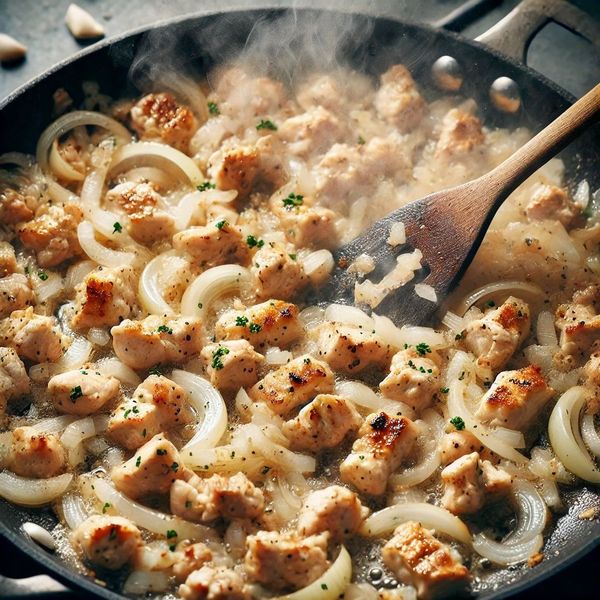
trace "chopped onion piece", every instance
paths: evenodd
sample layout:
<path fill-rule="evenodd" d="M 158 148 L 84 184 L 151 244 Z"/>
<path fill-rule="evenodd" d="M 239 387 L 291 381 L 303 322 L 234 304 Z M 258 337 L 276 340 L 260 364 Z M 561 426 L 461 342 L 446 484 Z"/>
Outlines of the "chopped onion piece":
<path fill-rule="evenodd" d="M 60 440 L 65 447 L 70 449 L 74 448 L 85 440 L 99 434 L 104 432 L 108 425 L 108 415 L 98 415 L 94 417 L 86 417 L 73 422 L 66 427 L 64 432 L 61 437 Z"/>
<path fill-rule="evenodd" d="M 105 346 L 109 344 L 111 340 L 110 334 L 105 329 L 101 328 L 92 327 L 88 331 L 87 339 L 93 344 L 100 346 Z"/>
<path fill-rule="evenodd" d="M 405 227 L 403 222 L 396 222 L 391 225 L 390 229 L 389 236 L 386 240 L 389 245 L 394 246 L 400 245 L 406 243 L 406 236 Z"/>
<path fill-rule="evenodd" d="M 326 308 L 324 316 L 325 320 L 364 328 L 369 330 L 373 330 L 373 320 L 362 310 L 353 306 L 337 304 L 331 304 Z"/>
<path fill-rule="evenodd" d="M 84 521 L 88 518 L 89 515 L 84 503 L 80 495 L 73 493 L 63 495 L 62 500 L 62 511 L 64 519 L 70 529 L 74 530 Z"/>
<path fill-rule="evenodd" d="M 558 339 L 554 324 L 554 318 L 551 312 L 547 311 L 542 311 L 538 314 L 536 329 L 536 337 L 539 345 L 544 346 L 549 346 L 554 347 L 558 346 Z"/>
<path fill-rule="evenodd" d="M 525 293 L 530 296 L 539 297 L 545 296 L 543 290 L 537 285 L 530 283 L 513 280 L 508 281 L 502 281 L 490 283 L 480 287 L 473 291 L 462 300 L 457 310 L 458 314 L 464 315 L 471 306 L 486 297 L 500 292 L 509 293 L 514 291 L 518 293 Z"/>
<path fill-rule="evenodd" d="M 73 291 L 78 285 L 82 283 L 86 275 L 87 275 L 97 267 L 96 262 L 89 260 L 83 260 L 71 266 L 70 266 L 67 272 L 65 280 L 65 287 L 67 291 Z"/>
<path fill-rule="evenodd" d="M 588 181 L 584 179 L 578 185 L 573 195 L 573 199 L 576 204 L 578 204 L 582 211 L 586 209 L 590 201 L 590 187 Z"/>
<path fill-rule="evenodd" d="M 415 284 L 415 291 L 416 295 L 433 303 L 437 303 L 437 294 L 432 286 L 427 284 L 421 283 L 417 283 L 419 284 Z"/>
<path fill-rule="evenodd" d="M 370 255 L 363 253 L 358 256 L 348 267 L 345 272 L 352 273 L 356 273 L 360 275 L 365 275 L 371 272 L 375 269 L 375 261 Z"/>
<path fill-rule="evenodd" d="M 166 301 L 160 288 L 158 280 L 159 274 L 164 272 L 166 259 L 170 259 L 176 256 L 176 252 L 172 250 L 160 254 L 150 261 L 145 267 L 139 279 L 138 292 L 143 308 L 151 314 L 170 316 L 175 314 L 174 310 Z"/>
<path fill-rule="evenodd" d="M 272 365 L 283 365 L 288 363 L 293 358 L 293 354 L 289 351 L 283 350 L 277 347 L 269 347 L 265 353 L 266 363 Z"/>
<path fill-rule="evenodd" d="M 178 231 L 181 231 L 189 227 L 190 222 L 194 213 L 200 206 L 203 201 L 203 192 L 196 190 L 185 195 L 179 202 L 174 212 L 175 226 Z"/>
<path fill-rule="evenodd" d="M 329 276 L 334 267 L 334 259 L 332 253 L 326 249 L 320 249 L 309 254 L 302 258 L 301 262 L 304 272 L 310 280 L 313 285 L 321 285 Z"/>
<path fill-rule="evenodd" d="M 384 399 L 379 396 L 369 387 L 363 383 L 358 381 L 338 381 L 335 386 L 336 394 L 350 400 L 355 404 L 370 409 L 368 410 L 377 411 L 382 410 L 389 401 Z"/>
<path fill-rule="evenodd" d="M 528 540 L 514 544 L 507 544 L 500 542 L 496 542 L 481 533 L 474 536 L 473 541 L 473 547 L 476 552 L 485 558 L 498 565 L 507 566 L 517 564 L 526 560 L 541 549 L 543 545 L 543 536 L 540 534 Z"/>
<path fill-rule="evenodd" d="M 168 573 L 161 571 L 149 571 L 135 570 L 130 573 L 123 587 L 123 592 L 127 594 L 140 595 L 144 595 L 148 593 L 166 592 L 170 585 L 170 581 Z"/>
<path fill-rule="evenodd" d="M 97 263 L 105 267 L 113 268 L 130 265 L 135 261 L 135 254 L 130 252 L 116 251 L 108 248 L 100 244 L 96 239 L 93 225 L 88 221 L 82 221 L 78 226 L 77 230 L 79 242 L 86 255 Z"/>
<path fill-rule="evenodd" d="M 91 343 L 86 339 L 78 336 L 74 338 L 71 344 L 63 356 L 56 363 L 40 363 L 31 367 L 29 373 L 31 379 L 38 383 L 46 381 L 55 374 L 74 369 L 79 367 L 88 361 L 93 348 Z"/>
<path fill-rule="evenodd" d="M 46 280 L 44 281 L 36 279 L 35 292 L 37 304 L 44 304 L 46 301 L 62 292 L 64 288 L 63 279 L 58 273 L 50 272 L 46 271 Z"/>
<path fill-rule="evenodd" d="M 324 310 L 321 308 L 316 306 L 312 306 L 302 310 L 299 315 L 299 319 L 304 325 L 308 329 L 312 329 L 321 324 L 325 320 L 324 314 Z"/>
<path fill-rule="evenodd" d="M 460 334 L 464 330 L 465 326 L 463 319 L 451 311 L 447 311 L 442 320 L 442 324 L 455 334 Z"/>
<path fill-rule="evenodd" d="M 36 479 L 21 477 L 11 472 L 5 470 L 0 473 L 0 497 L 1 497 L 15 504 L 26 506 L 39 506 L 47 504 L 62 495 L 66 490 L 72 481 L 73 475 L 68 473 L 54 477 L 45 479 Z"/>
<path fill-rule="evenodd" d="M 136 386 L 141 383 L 141 379 L 134 370 L 123 363 L 116 357 L 101 359 L 96 365 L 96 369 L 104 375 L 107 376 L 112 376 L 120 380 L 124 384 L 132 386 Z"/>

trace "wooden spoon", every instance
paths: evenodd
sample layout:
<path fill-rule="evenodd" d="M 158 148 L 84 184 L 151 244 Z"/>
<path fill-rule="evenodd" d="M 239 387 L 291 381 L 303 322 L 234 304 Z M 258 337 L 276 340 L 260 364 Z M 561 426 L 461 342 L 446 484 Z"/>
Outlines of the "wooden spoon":
<path fill-rule="evenodd" d="M 355 275 L 347 272 L 345 268 L 360 255 L 366 253 L 376 261 L 376 269 L 367 277 L 376 282 L 396 265 L 396 255 L 417 248 L 423 253 L 422 268 L 414 280 L 388 295 L 375 310 L 378 314 L 389 316 L 397 325 L 431 323 L 442 301 L 458 282 L 473 258 L 494 215 L 504 200 L 527 178 L 577 136 L 600 115 L 600 83 L 497 167 L 483 176 L 459 186 L 434 193 L 393 212 L 375 223 L 358 237 L 338 248 L 334 253 L 336 267 L 324 293 L 319 295 L 320 301 L 354 304 L 354 286 L 357 280 Z M 393 248 L 386 242 L 392 223 L 404 222 L 407 240 L 405 245 Z M 414 291 L 415 281 L 433 286 L 437 296 L 437 303 L 419 297 Z"/>

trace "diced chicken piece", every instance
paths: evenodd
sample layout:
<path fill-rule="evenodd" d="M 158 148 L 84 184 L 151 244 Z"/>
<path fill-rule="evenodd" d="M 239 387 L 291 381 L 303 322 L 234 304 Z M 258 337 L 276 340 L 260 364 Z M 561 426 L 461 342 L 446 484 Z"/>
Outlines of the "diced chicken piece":
<path fill-rule="evenodd" d="M 115 442 L 121 446 L 130 450 L 137 449 L 162 430 L 160 423 L 156 406 L 148 403 L 140 403 L 129 400 L 122 403 L 111 413 L 107 429 L 107 435 Z"/>
<path fill-rule="evenodd" d="M 359 432 L 359 437 L 353 444 L 351 454 L 340 464 L 340 474 L 343 482 L 354 485 L 361 492 L 372 495 L 380 495 L 384 493 L 387 486 L 387 481 L 389 477 L 411 453 L 418 436 L 417 426 L 409 419 L 405 417 L 392 418 L 384 412 L 368 415 Z"/>
<path fill-rule="evenodd" d="M 49 362 L 56 362 L 63 355 L 63 337 L 59 330 L 56 318 L 34 314 L 33 307 L 22 310 L 14 311 L 0 326 L 0 338 L 3 346 L 10 346 L 15 349 L 20 358 L 29 360 L 36 363 Z"/>
<path fill-rule="evenodd" d="M 534 220 L 558 220 L 564 227 L 569 227 L 580 214 L 581 210 L 580 206 L 572 200 L 566 190 L 553 185 L 541 185 L 536 187 L 536 189 L 526 207 L 526 213 L 529 219 Z"/>
<path fill-rule="evenodd" d="M 374 105 L 377 112 L 381 118 L 394 125 L 402 132 L 407 132 L 418 126 L 424 115 L 426 108 L 426 104 L 417 89 L 414 81 L 409 71 L 402 65 L 398 64 L 391 67 L 381 75 L 381 85 L 375 96 Z"/>
<path fill-rule="evenodd" d="M 482 318 L 471 321 L 468 325 L 464 334 L 464 344 L 477 358 L 477 365 L 487 371 L 497 371 L 505 365 L 523 341 L 529 335 L 530 323 L 530 313 L 528 305 L 520 299 L 511 296 L 499 307 L 486 313 Z"/>
<path fill-rule="evenodd" d="M 34 211 L 36 203 L 32 197 L 24 195 L 15 189 L 8 187 L 0 187 L 0 222 L 7 225 L 12 225 L 31 220 L 34 215 Z"/>
<path fill-rule="evenodd" d="M 151 245 L 156 242 L 171 237 L 175 231 L 175 225 L 174 218 L 167 212 L 163 210 L 164 202 L 152 184 L 143 182 L 124 182 L 109 190 L 106 196 L 106 200 L 121 208 L 128 216 L 129 220 L 127 230 L 131 237 L 142 244 Z"/>
<path fill-rule="evenodd" d="M 130 317 L 137 304 L 136 295 L 137 286 L 134 270 L 128 266 L 113 268 L 106 268 L 100 267 L 86 275 L 82 283 L 77 287 L 76 296 L 75 313 L 71 322 L 72 327 L 76 329 L 107 326 L 115 325 Z"/>
<path fill-rule="evenodd" d="M 71 538 L 74 546 L 80 551 L 86 561 L 103 568 L 113 570 L 117 570 L 126 565 L 134 562 L 139 550 L 143 544 L 140 532 L 137 527 L 127 519 L 117 516 L 93 515 L 80 524 L 73 533 Z"/>
<path fill-rule="evenodd" d="M 338 112 L 344 108 L 345 101 L 344 90 L 338 81 L 330 75 L 324 74 L 319 74 L 311 77 L 298 88 L 296 98 L 301 107 L 308 111 L 311 109 L 322 107 L 333 112 Z"/>
<path fill-rule="evenodd" d="M 258 378 L 258 368 L 264 361 L 263 355 L 257 353 L 247 340 L 232 340 L 205 346 L 200 354 L 205 362 L 207 373 L 213 386 L 221 390 L 234 391 L 254 385 Z"/>
<path fill-rule="evenodd" d="M 597 291 L 596 286 L 591 286 L 587 294 L 574 297 L 574 302 L 560 305 L 556 311 L 556 326 L 561 331 L 560 344 L 563 355 L 583 358 L 600 336 L 600 317 L 597 313 L 596 305 L 597 301 L 596 297 Z"/>
<path fill-rule="evenodd" d="M 264 497 L 262 491 L 254 486 L 242 472 L 229 477 L 216 474 L 206 479 L 202 479 L 198 475 L 192 474 L 185 478 L 174 482 L 170 491 L 170 505 L 172 513 L 192 522 L 209 523 L 219 518 L 230 519 L 250 519 L 258 517 L 262 514 L 264 507 Z"/>
<path fill-rule="evenodd" d="M 105 376 L 90 368 L 83 368 L 69 371 L 53 376 L 48 383 L 48 391 L 51 396 L 57 410 L 62 413 L 85 416 L 95 413 L 111 401 L 118 397 L 120 390 L 119 380 L 112 376 Z"/>
<path fill-rule="evenodd" d="M 135 500 L 151 495 L 157 495 L 167 494 L 175 481 L 185 477 L 185 470 L 176 447 L 161 434 L 150 439 L 145 445 L 138 449 L 132 457 L 122 465 L 112 469 L 111 477 L 116 487 L 126 495 Z"/>
<path fill-rule="evenodd" d="M 173 574 L 178 582 L 184 582 L 191 573 L 201 568 L 206 563 L 212 561 L 213 554 L 206 544 L 200 542 L 196 543 L 191 543 L 187 540 L 177 545 L 177 557 L 172 568 Z"/>
<path fill-rule="evenodd" d="M 369 513 L 369 509 L 363 506 L 355 493 L 342 486 L 333 485 L 323 489 L 311 492 L 304 501 L 298 517 L 298 530 L 300 534 L 305 536 L 328 531 L 333 542 L 340 542 L 346 537 L 356 532 Z"/>
<path fill-rule="evenodd" d="M 316 166 L 316 189 L 319 195 L 335 200 L 347 200 L 351 194 L 365 187 L 365 174 L 362 162 L 362 156 L 359 149 L 355 145 L 339 144 L 333 145 L 321 159 Z"/>
<path fill-rule="evenodd" d="M 17 269 L 16 257 L 14 247 L 8 242 L 0 241 L 0 278 L 6 277 L 14 273 Z"/>
<path fill-rule="evenodd" d="M 327 548 L 329 536 L 326 532 L 306 537 L 301 537 L 295 533 L 284 533 L 260 531 L 255 535 L 247 536 L 247 552 L 245 558 L 246 571 L 251 580 L 261 583 L 274 590 L 281 590 L 304 587 L 322 575 L 329 566 L 327 558 Z"/>
<path fill-rule="evenodd" d="M 466 430 L 454 431 L 443 436 L 440 445 L 440 452 L 442 460 L 442 464 L 447 465 L 468 454 L 475 452 L 482 453 L 484 449 L 483 444 L 470 432 Z"/>
<path fill-rule="evenodd" d="M 479 465 L 481 472 L 481 480 L 486 493 L 492 495 L 502 495 L 506 494 L 511 490 L 512 482 L 512 477 L 507 471 L 494 465 L 488 460 L 479 461 Z"/>
<path fill-rule="evenodd" d="M 357 431 L 363 420 L 350 401 L 338 396 L 324 394 L 320 394 L 302 409 L 296 418 L 284 423 L 282 430 L 289 440 L 291 445 L 294 449 L 305 450 L 316 452 L 323 449 L 336 447 L 346 438 L 349 433 Z"/>
<path fill-rule="evenodd" d="M 0 416 L 5 411 L 7 401 L 27 394 L 30 390 L 30 381 L 23 363 L 13 348 L 0 347 Z"/>
<path fill-rule="evenodd" d="M 14 274 L 0 278 L 0 317 L 5 317 L 11 314 L 13 311 L 25 308 L 29 305 L 34 304 L 35 297 L 30 285 L 29 277 L 15 272 Z"/>
<path fill-rule="evenodd" d="M 409 521 L 396 528 L 393 538 L 386 543 L 382 550 L 383 562 L 401 582 L 414 586 L 420 599 L 427 600 L 457 595 L 464 591 L 469 582 L 470 576 L 468 569 L 461 564 L 459 556 L 450 548 L 435 538 L 432 533 L 417 522 Z"/>
<path fill-rule="evenodd" d="M 214 567 L 204 566 L 199 569 L 192 572 L 187 578 L 185 583 L 180 586 L 178 592 L 180 597 L 184 600 L 251 600 L 252 596 L 247 586 L 240 575 L 234 570 L 224 567 Z"/>
<path fill-rule="evenodd" d="M 179 364 L 192 358 L 201 351 L 202 344 L 201 321 L 194 317 L 176 317 L 170 318 L 151 315 L 142 320 L 134 321 L 128 319 L 111 329 L 114 351 L 118 358 L 128 366 L 137 369 L 145 369 L 157 364 L 174 363 Z"/>
<path fill-rule="evenodd" d="M 203 267 L 210 267 L 229 263 L 236 264 L 247 264 L 249 257 L 249 249 L 240 229 L 223 220 L 213 222 L 201 227 L 192 227 L 175 235 L 173 239 L 173 245 L 175 249 L 185 252 L 193 258 L 194 262 Z"/>
<path fill-rule="evenodd" d="M 390 347 L 373 332 L 359 327 L 337 323 L 325 323 L 320 327 L 318 342 L 320 356 L 335 370 L 351 374 L 356 374 L 370 367 L 374 367 L 382 370 L 386 368 L 389 361 Z"/>
<path fill-rule="evenodd" d="M 252 387 L 249 393 L 252 400 L 265 402 L 273 412 L 279 415 L 288 415 L 297 407 L 305 404 L 318 394 L 328 394 L 334 391 L 334 376 L 327 364 L 315 359 L 307 354 L 297 358 L 269 373 L 265 377 Z"/>
<path fill-rule="evenodd" d="M 190 140 L 198 126 L 197 121 L 193 113 L 187 106 L 178 104 L 174 97 L 166 92 L 157 94 L 149 94 L 140 99 L 137 104 L 132 107 L 130 112 L 132 126 L 142 140 L 159 141 L 170 145 L 185 153 L 188 149 Z"/>
<path fill-rule="evenodd" d="M 66 455 L 65 450 L 57 436 L 53 434 L 46 434 L 37 431 L 31 427 L 19 427 L 13 430 L 13 441 L 9 461 L 8 468 L 18 475 L 31 478 L 48 478 L 56 476 L 64 471 L 66 463 Z"/>
<path fill-rule="evenodd" d="M 42 267 L 54 267 L 69 259 L 81 255 L 82 251 L 78 241 L 77 227 L 84 217 L 81 209 L 76 203 L 68 203 L 63 205 L 43 205 L 38 210 L 34 219 L 20 226 L 18 233 L 20 239 L 24 246 L 33 250 L 36 254 L 38 264 Z"/>
<path fill-rule="evenodd" d="M 217 341 L 225 341 L 239 339 L 246 339 L 256 348 L 263 348 L 268 345 L 286 348 L 303 335 L 303 327 L 298 317 L 299 311 L 296 305 L 279 300 L 269 300 L 242 311 L 230 311 L 221 316 L 215 325 L 215 334 Z"/>
<path fill-rule="evenodd" d="M 422 353 L 412 347 L 402 350 L 393 356 L 389 373 L 379 386 L 382 393 L 388 398 L 401 401 L 407 404 L 417 411 L 423 410 L 431 404 L 434 395 L 440 388 L 440 356 L 434 351 L 420 346 Z"/>
<path fill-rule="evenodd" d="M 279 137 L 288 143 L 288 150 L 293 154 L 306 156 L 321 153 L 330 147 L 333 143 L 342 141 L 347 133 L 345 126 L 333 113 L 321 107 L 315 107 L 304 113 L 290 118 L 283 122 L 279 128 Z"/>
<path fill-rule="evenodd" d="M 483 143 L 485 138 L 482 129 L 482 125 L 480 119 L 474 115 L 459 108 L 453 108 L 443 117 L 440 136 L 435 151 L 436 157 L 453 157 L 467 154 Z"/>
<path fill-rule="evenodd" d="M 554 395 L 554 391 L 546 382 L 540 372 L 540 368 L 530 365 L 520 370 L 500 372 L 488 391 L 481 400 L 475 416 L 492 425 L 521 430 L 526 429 L 537 416 L 549 399 Z"/>
<path fill-rule="evenodd" d="M 476 451 L 459 458 L 443 469 L 441 473 L 441 478 L 444 485 L 444 494 L 441 501 L 443 507 L 456 515 L 476 513 L 484 504 L 484 491 L 479 476 L 479 455 Z"/>
<path fill-rule="evenodd" d="M 252 260 L 253 265 L 251 271 L 256 283 L 256 291 L 257 299 L 262 300 L 276 296 L 283 299 L 290 299 L 308 283 L 308 279 L 304 273 L 301 263 L 297 261 L 295 254 L 290 254 L 282 244 L 268 243 L 257 251 Z"/>
<path fill-rule="evenodd" d="M 279 218 L 280 224 L 288 241 L 298 247 L 324 247 L 331 248 L 337 245 L 338 236 L 335 227 L 336 214 L 328 208 L 312 206 L 312 199 L 295 194 L 283 199 L 276 195 L 270 200 L 270 206 L 273 213 Z"/>
<path fill-rule="evenodd" d="M 263 135 L 255 144 L 259 157 L 259 181 L 267 184 L 274 189 L 282 187 L 289 179 L 289 175 L 286 166 L 287 164 L 283 157 L 285 153 L 282 143 L 278 139 L 271 135 Z"/>

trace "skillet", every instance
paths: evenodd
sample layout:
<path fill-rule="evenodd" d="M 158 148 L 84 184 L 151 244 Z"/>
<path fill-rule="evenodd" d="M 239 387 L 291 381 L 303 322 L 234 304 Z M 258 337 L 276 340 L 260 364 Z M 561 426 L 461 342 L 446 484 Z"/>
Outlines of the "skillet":
<path fill-rule="evenodd" d="M 263 60 L 285 80 L 296 76 L 299 63 L 324 68 L 334 58 L 370 74 L 378 74 L 394 61 L 403 62 L 412 72 L 429 100 L 440 94 L 431 81 L 430 66 L 439 56 L 450 55 L 458 60 L 465 72 L 462 95 L 476 99 L 486 125 L 509 127 L 525 126 L 536 132 L 574 101 L 571 96 L 535 72 L 489 48 L 447 32 L 390 18 L 373 18 L 370 3 L 362 2 L 357 15 L 319 10 L 298 9 L 292 14 L 265 3 L 260 9 L 208 13 L 176 19 L 95 45 L 29 83 L 0 103 L 0 153 L 13 150 L 32 153 L 40 133 L 51 120 L 52 93 L 63 86 L 79 105 L 82 100 L 81 81 L 97 80 L 102 92 L 115 97 L 138 93 L 158 74 L 172 70 L 203 73 L 216 63 L 258 46 Z M 523 590 L 580 557 L 600 542 L 600 523 L 578 518 L 581 511 L 600 505 L 600 495 L 594 488 L 563 489 L 566 513 L 556 520 L 544 548 L 545 560 L 532 570 L 526 566 L 501 570 L 477 585 L 477 596 L 482 599 L 501 598 Z M 45 552 L 25 536 L 20 526 L 27 521 L 37 522 L 51 531 L 57 523 L 50 509 L 26 510 L 0 500 L 0 534 L 37 561 L 44 571 L 91 596 L 113 600 L 121 598 L 114 581 L 100 585 L 69 567 L 56 555 Z M 595 126 L 562 154 L 572 186 L 585 177 L 593 190 L 600 187 L 600 172 L 597 167 L 600 154 L 600 128 Z M 490 103 L 488 91 L 492 82 L 502 75 L 516 81 L 521 97 L 520 110 L 510 114 L 500 112 Z M 320 45 L 307 51 L 303 47 L 304 38 L 298 30 L 320 38 Z M 10 581 L 0 579 L 0 589 L 10 593 Z M 341 22 L 344 35 L 332 34 L 334 24 L 338 30 Z M 272 34 L 268 39 L 260 34 L 266 29 Z"/>

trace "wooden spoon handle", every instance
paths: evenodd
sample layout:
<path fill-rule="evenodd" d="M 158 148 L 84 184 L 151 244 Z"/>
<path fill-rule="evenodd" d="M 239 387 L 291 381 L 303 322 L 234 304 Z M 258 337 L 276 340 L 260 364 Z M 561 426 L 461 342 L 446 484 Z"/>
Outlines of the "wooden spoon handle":
<path fill-rule="evenodd" d="M 497 202 L 500 202 L 534 172 L 573 140 L 582 130 L 600 116 L 600 84 L 598 84 L 528 142 L 497 167 L 483 177 L 496 193 L 493 195 Z"/>

